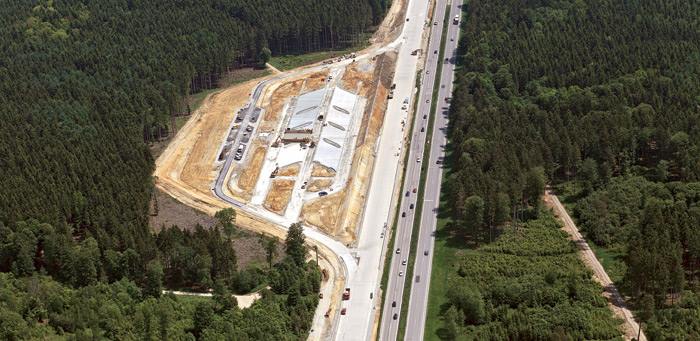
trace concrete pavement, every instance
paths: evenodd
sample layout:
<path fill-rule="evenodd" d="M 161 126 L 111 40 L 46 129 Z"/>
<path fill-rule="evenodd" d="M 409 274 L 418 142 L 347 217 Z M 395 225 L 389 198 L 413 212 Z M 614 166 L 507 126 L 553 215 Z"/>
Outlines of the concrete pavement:
<path fill-rule="evenodd" d="M 428 47 L 426 51 L 426 61 L 422 76 L 422 83 L 415 113 L 407 166 L 403 186 L 404 192 L 401 196 L 400 215 L 396 230 L 395 249 L 391 250 L 392 254 L 387 291 L 385 298 L 380 335 L 380 340 L 395 340 L 397 337 L 406 278 L 408 259 L 411 242 L 417 193 L 412 191 L 419 186 L 422 162 L 433 162 L 419 159 L 423 156 L 427 137 L 428 119 L 432 103 L 432 97 L 438 63 L 440 63 L 438 51 L 440 47 L 446 10 L 446 0 L 436 0 L 432 22 L 427 23 L 431 30 Z M 416 253 L 416 264 L 423 264 L 430 263 L 431 251 L 426 256 L 420 246 Z M 437 201 L 424 207 L 424 212 L 431 212 Z M 444 131 L 436 128 L 433 134 L 433 140 L 440 132 L 444 141 Z M 415 280 L 420 282 L 420 275 L 425 282 L 425 275 L 416 274 Z M 406 339 L 414 339 L 415 335 L 406 333 Z M 441 109 L 443 103 L 438 103 L 437 108 Z M 417 339 L 423 339 L 421 334 Z"/>
<path fill-rule="evenodd" d="M 451 97 L 457 56 L 457 48 L 459 37 L 459 25 L 453 23 L 453 17 L 459 16 L 461 22 L 461 1 L 453 0 L 450 5 L 448 16 L 449 22 L 446 36 L 444 56 L 448 61 L 442 60 L 443 65 L 440 77 L 440 85 L 438 91 L 438 101 L 434 121 L 432 139 L 430 146 L 430 157 L 424 191 L 424 200 L 417 245 L 419 255 L 427 249 L 429 255 L 415 259 L 413 276 L 420 279 L 412 283 L 406 327 L 406 340 L 422 340 L 424 336 L 427 313 L 427 307 L 434 250 L 434 236 L 437 225 L 437 218 L 442 178 L 442 165 L 436 162 L 444 159 L 444 148 L 447 141 L 447 122 L 449 103 L 444 99 Z"/>

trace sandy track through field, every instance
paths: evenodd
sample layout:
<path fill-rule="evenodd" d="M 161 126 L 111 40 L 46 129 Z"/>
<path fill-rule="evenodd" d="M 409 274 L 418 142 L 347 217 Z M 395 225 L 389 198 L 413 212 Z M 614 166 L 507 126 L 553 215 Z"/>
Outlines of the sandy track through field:
<path fill-rule="evenodd" d="M 609 302 L 609 306 L 616 316 L 624 321 L 623 326 L 624 337 L 627 341 L 637 337 L 637 333 L 640 325 L 636 322 L 632 313 L 626 306 L 625 301 L 593 252 L 564 207 L 559 200 L 558 197 L 548 190 L 545 197 L 545 202 L 554 209 L 555 214 L 561 219 L 564 224 L 564 229 L 578 247 L 580 256 L 584 262 L 593 272 L 594 279 L 604 287 L 604 295 Z M 640 336 L 639 341 L 647 341 L 643 331 Z"/>

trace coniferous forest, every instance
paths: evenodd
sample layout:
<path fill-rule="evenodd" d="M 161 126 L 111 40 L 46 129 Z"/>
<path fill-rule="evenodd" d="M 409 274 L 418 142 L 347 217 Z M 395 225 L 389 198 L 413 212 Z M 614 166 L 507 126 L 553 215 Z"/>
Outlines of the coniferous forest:
<path fill-rule="evenodd" d="M 539 201 L 545 182 L 559 191 L 587 238 L 600 250 L 604 263 L 652 340 L 688 340 L 700 338 L 700 135 L 700 2 L 678 0 L 496 1 L 469 0 L 464 6 L 457 82 L 450 112 L 450 152 L 446 196 L 453 204 L 449 213 L 455 224 L 487 236 L 476 253 L 466 255 L 454 277 L 476 276 L 475 283 L 467 284 L 472 310 L 461 309 L 459 297 L 450 299 L 451 310 L 441 312 L 448 330 L 457 330 L 486 339 L 540 339 L 549 337 L 610 338 L 600 322 L 559 320 L 572 310 L 559 310 L 559 301 L 537 294 L 534 302 L 527 298 L 539 289 L 507 280 L 504 289 L 483 279 L 517 270 L 500 262 L 514 254 L 497 246 L 512 241 L 514 233 L 538 234 L 532 223 L 542 224 L 543 209 Z M 538 334 L 539 328 L 522 329 L 518 324 L 531 318 L 526 315 L 504 315 L 507 306 L 537 309 L 548 333 Z M 539 267 L 531 275 L 553 287 L 561 276 Z M 495 245 L 488 244 L 489 233 L 508 239 Z M 517 255 L 539 246 L 519 243 Z M 474 319 L 473 305 L 483 304 Z M 473 265 L 488 260 L 492 267 Z"/>
<path fill-rule="evenodd" d="M 148 205 L 153 189 L 153 160 L 146 144 L 169 135 L 173 115 L 188 110 L 185 98 L 192 93 L 212 87 L 223 73 L 242 66 L 258 65 L 267 55 L 304 53 L 317 50 L 353 47 L 382 20 L 388 0 L 254 0 L 197 0 L 175 1 L 112 0 L 98 1 L 59 0 L 5 1 L 0 10 L 0 242 L 0 303 L 0 339 L 24 339 L 55 334 L 116 339 L 181 338 L 236 334 L 235 339 L 296 339 L 305 337 L 316 305 L 319 278 L 317 266 L 287 259 L 262 271 L 236 268 L 236 253 L 230 246 L 232 214 L 222 214 L 217 229 L 209 230 L 187 226 L 168 228 L 154 235 L 148 227 Z M 218 317 L 194 323 L 187 303 L 172 297 L 160 298 L 160 287 L 244 292 L 264 282 L 273 287 L 257 307 L 245 312 L 233 311 L 230 302 L 198 307 Z M 282 316 L 264 327 L 257 315 Z M 213 321 L 215 329 L 207 331 L 200 323 Z M 130 326 L 134 318 L 143 324 Z"/>

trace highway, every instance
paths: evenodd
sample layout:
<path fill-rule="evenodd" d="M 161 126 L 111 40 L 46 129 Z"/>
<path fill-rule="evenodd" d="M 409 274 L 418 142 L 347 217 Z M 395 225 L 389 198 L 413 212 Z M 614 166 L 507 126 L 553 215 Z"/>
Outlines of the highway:
<path fill-rule="evenodd" d="M 422 340 L 424 336 L 432 265 L 432 259 L 434 252 L 434 236 L 437 225 L 437 217 L 442 178 L 442 166 L 436 162 L 444 159 L 444 147 L 447 142 L 447 120 L 449 105 L 445 98 L 452 96 L 452 89 L 456 64 L 459 35 L 459 25 L 453 23 L 453 18 L 458 15 L 461 23 L 461 1 L 453 0 L 450 6 L 449 13 L 450 23 L 447 29 L 444 54 L 444 58 L 448 58 L 448 62 L 443 61 L 437 98 L 439 102 L 437 106 L 430 146 L 430 158 L 424 190 L 423 204 L 417 245 L 418 253 L 428 250 L 428 256 L 417 258 L 414 265 L 413 278 L 421 277 L 422 281 L 414 281 L 411 290 L 405 335 L 407 340 Z"/>
<path fill-rule="evenodd" d="M 440 47 L 447 4 L 447 0 L 436 0 L 433 21 L 428 24 L 431 30 L 426 56 L 425 67 L 423 71 L 420 91 L 414 116 L 413 131 L 410 139 L 409 152 L 405 175 L 395 239 L 395 248 L 391 251 L 391 258 L 388 285 L 382 315 L 382 324 L 380 328 L 380 340 L 396 340 L 398 331 L 407 272 L 417 196 L 415 191 L 419 186 L 422 162 L 430 162 L 430 168 L 438 169 L 439 175 L 434 172 L 426 194 L 423 210 L 425 216 L 431 216 L 435 219 L 439 193 L 440 168 L 435 166 L 434 158 L 430 160 L 421 160 L 424 152 L 433 92 L 438 64 L 445 61 L 439 59 L 438 51 Z M 424 297 L 427 297 L 427 281 L 430 274 L 429 270 L 432 254 L 432 243 L 431 236 L 436 223 L 423 225 L 423 219 L 421 221 L 415 272 L 412 280 L 425 287 Z M 437 105 L 438 111 L 433 132 L 431 154 L 441 155 L 445 139 L 445 130 L 441 128 L 447 123 L 441 109 L 445 104 L 444 93 L 451 89 L 453 67 L 444 67 L 453 65 L 454 59 L 444 66 L 440 84 L 446 87 L 440 90 L 441 96 Z M 450 55 L 455 53 L 457 25 L 450 23 L 449 31 L 454 35 L 454 44 L 446 44 Z M 405 340 L 422 340 L 423 334 L 406 333 Z M 413 315 L 419 314 L 424 322 L 426 305 L 422 305 L 422 312 L 415 311 Z M 462 3 L 453 0 L 450 12 Z M 409 306 L 410 309 L 420 309 L 419 305 Z M 442 77 L 449 71 L 449 79 Z"/>

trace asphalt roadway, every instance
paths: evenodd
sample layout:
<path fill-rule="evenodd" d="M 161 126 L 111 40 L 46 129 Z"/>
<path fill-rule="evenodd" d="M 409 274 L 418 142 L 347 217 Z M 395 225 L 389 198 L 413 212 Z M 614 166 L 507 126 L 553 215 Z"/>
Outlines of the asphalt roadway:
<path fill-rule="evenodd" d="M 434 250 L 434 237 L 437 225 L 437 217 L 442 177 L 442 166 L 436 162 L 444 159 L 444 148 L 447 142 L 447 120 L 449 105 L 445 98 L 451 97 L 457 56 L 457 48 L 459 37 L 459 25 L 453 23 L 453 18 L 459 15 L 461 23 L 461 1 L 452 0 L 449 11 L 449 25 L 447 31 L 444 54 L 443 65 L 440 77 L 440 86 L 438 90 L 438 100 L 430 149 L 430 158 L 424 190 L 423 207 L 421 216 L 417 247 L 419 257 L 415 260 L 413 274 L 415 279 L 420 277 L 420 281 L 414 281 L 411 290 L 405 335 L 407 340 L 422 340 L 424 336 L 427 313 L 427 307 Z M 425 251 L 429 252 L 427 256 L 422 255 Z"/>
<path fill-rule="evenodd" d="M 440 80 L 440 84 L 436 115 L 431 144 L 431 160 L 421 160 L 426 144 L 428 124 L 438 63 L 445 63 L 439 57 L 438 51 L 440 47 L 447 4 L 447 0 L 437 0 L 434 10 L 433 22 L 429 23 L 431 30 L 428 47 L 425 52 L 427 56 L 423 73 L 420 92 L 414 118 L 414 125 L 409 147 L 409 152 L 399 213 L 394 250 L 390 250 L 392 254 L 387 291 L 385 298 L 379 340 L 396 340 L 398 331 L 408 263 L 417 196 L 413 190 L 419 187 L 422 162 L 429 162 L 429 173 L 424 201 L 414 272 L 412 280 L 423 289 L 416 289 L 416 301 L 425 301 L 425 303 L 409 305 L 409 315 L 405 340 L 423 340 L 422 330 L 424 325 L 433 244 L 432 237 L 436 223 L 437 207 L 440 188 L 441 169 L 435 162 L 444 152 L 446 118 L 443 114 L 447 105 L 445 98 L 451 92 L 454 67 L 454 58 L 450 58 L 449 62 L 444 64 Z M 458 25 L 454 25 L 450 18 L 447 39 L 445 56 L 453 56 L 456 52 Z M 461 2 L 454 0 L 450 10 L 450 16 L 457 9 Z"/>

